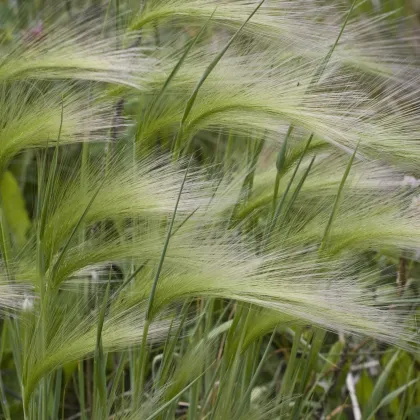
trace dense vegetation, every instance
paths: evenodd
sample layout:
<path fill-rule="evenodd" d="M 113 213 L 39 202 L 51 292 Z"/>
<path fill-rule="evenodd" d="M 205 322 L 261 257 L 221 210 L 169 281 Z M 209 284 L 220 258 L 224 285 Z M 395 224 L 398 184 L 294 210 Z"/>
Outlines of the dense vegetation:
<path fill-rule="evenodd" d="M 420 255 L 420 79 L 417 4 L 405 5 L 397 1 L 239 0 L 128 0 L 0 1 L 0 391 L 1 419 L 207 419 L 418 419 L 420 415 L 419 349 Z"/>

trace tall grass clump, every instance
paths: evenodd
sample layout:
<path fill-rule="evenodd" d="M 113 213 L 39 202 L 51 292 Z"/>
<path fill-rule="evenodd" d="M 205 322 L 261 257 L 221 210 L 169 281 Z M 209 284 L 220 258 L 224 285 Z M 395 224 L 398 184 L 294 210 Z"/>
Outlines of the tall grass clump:
<path fill-rule="evenodd" d="M 2 418 L 9 419 L 329 419 L 415 419 L 420 408 L 419 353 L 420 145 L 420 128 L 416 22 L 406 9 L 380 2 L 153 0 L 145 2 L 68 0 L 54 5 L 50 2 L 0 3 L 5 17 L 0 19 L 0 397 Z"/>

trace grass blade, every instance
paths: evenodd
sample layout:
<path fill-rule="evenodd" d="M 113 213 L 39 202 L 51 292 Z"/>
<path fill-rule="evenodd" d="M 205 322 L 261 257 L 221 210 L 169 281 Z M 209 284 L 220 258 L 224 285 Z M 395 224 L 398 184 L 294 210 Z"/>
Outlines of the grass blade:
<path fill-rule="evenodd" d="M 175 206 L 170 223 L 162 252 L 152 286 L 145 316 L 146 321 L 150 319 L 151 313 L 157 285 L 162 268 L 171 236 L 172 230 L 176 216 L 177 211 L 180 200 L 182 193 L 187 177 L 192 158 L 190 158 L 179 192 Z"/>
<path fill-rule="evenodd" d="M 282 145 L 281 149 L 278 154 L 276 161 L 276 167 L 277 171 L 274 188 L 273 199 L 273 215 L 275 211 L 275 205 L 277 198 L 280 180 L 283 171 L 286 158 L 286 153 L 288 140 L 293 130 L 293 125 L 290 125 Z"/>
<path fill-rule="evenodd" d="M 182 117 L 180 126 L 175 142 L 175 157 L 180 156 L 178 151 L 179 147 L 179 142 L 181 138 L 183 133 L 183 129 L 185 122 L 188 117 L 197 97 L 199 91 L 201 87 L 212 71 L 224 55 L 230 46 L 240 33 L 245 26 L 258 10 L 264 2 L 266 0 L 262 0 L 246 20 L 236 32 L 230 39 L 224 47 L 214 59 L 206 69 L 196 86 L 192 94 L 188 100 Z"/>
<path fill-rule="evenodd" d="M 141 392 L 143 388 L 144 379 L 146 364 L 147 339 L 152 313 L 154 299 L 159 278 L 163 265 L 170 239 L 178 207 L 182 193 L 187 177 L 192 158 L 191 157 L 186 170 L 184 176 L 177 199 L 165 240 L 161 255 L 152 286 L 145 314 L 145 322 L 143 330 L 143 335 L 141 348 L 139 365 L 140 367 L 140 375 L 136 384 L 133 397 L 134 403 L 134 407 L 138 408 L 140 404 L 139 400 Z"/>
<path fill-rule="evenodd" d="M 373 417 L 380 408 L 391 403 L 397 397 L 404 392 L 411 386 L 419 381 L 419 378 L 409 381 L 407 384 L 403 385 L 395 390 L 391 392 L 382 399 L 367 419 L 368 420 L 372 419 Z"/>
<path fill-rule="evenodd" d="M 355 157 L 357 152 L 358 146 L 357 145 L 352 156 L 351 157 L 348 163 L 337 192 L 337 194 L 334 202 L 332 211 L 326 227 L 324 233 L 323 237 L 321 241 L 320 250 L 324 248 L 330 232 L 331 228 L 333 222 L 339 207 L 340 200 L 344 186 L 348 176 Z"/>
<path fill-rule="evenodd" d="M 89 202 L 84 211 L 78 220 L 67 240 L 56 261 L 53 267 L 51 277 L 51 278 L 54 283 L 54 276 L 57 271 L 66 252 L 72 240 L 83 221 L 90 209 L 100 190 L 104 184 L 107 178 L 104 178 L 92 196 Z"/>
<path fill-rule="evenodd" d="M 298 162 L 291 177 L 285 190 L 278 204 L 275 212 L 272 219 L 268 221 L 268 223 L 265 235 L 265 243 L 267 243 L 271 233 L 275 226 L 280 213 L 285 202 L 286 197 L 289 191 L 300 166 L 313 138 L 313 134 L 311 134 L 307 142 Z"/>
<path fill-rule="evenodd" d="M 272 343 L 276 333 L 276 330 L 274 330 L 271 335 L 269 341 L 258 365 L 253 375 L 246 391 L 242 398 L 242 402 L 238 410 L 239 416 L 243 410 L 248 402 L 248 400 L 257 381 L 268 356 L 271 348 Z"/>
<path fill-rule="evenodd" d="M 98 322 L 94 363 L 94 388 L 98 398 L 94 407 L 95 411 L 98 410 L 102 415 L 93 417 L 99 418 L 106 413 L 102 410 L 106 410 L 107 402 L 106 371 L 105 373 L 106 365 L 105 356 L 103 351 L 102 340 L 102 332 L 106 310 L 108 303 L 110 288 L 110 282 L 109 280 L 99 315 Z"/>
<path fill-rule="evenodd" d="M 367 419 L 371 418 L 378 409 L 380 404 L 382 400 L 382 396 L 387 380 L 390 375 L 395 364 L 398 360 L 400 356 L 400 351 L 395 351 L 395 352 L 385 367 L 383 371 L 377 380 L 371 396 L 363 412 L 363 418 Z"/>

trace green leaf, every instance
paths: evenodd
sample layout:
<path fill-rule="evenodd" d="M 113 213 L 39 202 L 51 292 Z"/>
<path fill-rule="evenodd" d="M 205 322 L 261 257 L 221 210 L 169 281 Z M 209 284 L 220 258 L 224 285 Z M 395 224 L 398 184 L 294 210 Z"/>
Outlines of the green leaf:
<path fill-rule="evenodd" d="M 410 409 L 408 416 L 408 420 L 414 420 L 420 418 L 420 406 L 415 406 Z"/>
<path fill-rule="evenodd" d="M 28 214 L 23 196 L 16 179 L 10 171 L 6 171 L 3 175 L 0 181 L 0 189 L 2 206 L 5 218 L 18 246 L 22 246 L 26 241 L 26 235 L 31 226 L 31 223 Z"/>
<path fill-rule="evenodd" d="M 400 352 L 396 351 L 387 364 L 385 368 L 379 377 L 376 383 L 371 396 L 369 400 L 363 413 L 363 418 L 370 419 L 383 403 L 381 399 L 384 391 L 385 385 L 389 376 L 392 371 L 394 365 L 400 356 Z"/>
<path fill-rule="evenodd" d="M 344 346 L 345 342 L 341 340 L 337 340 L 331 347 L 328 353 L 327 357 L 323 367 L 320 374 L 324 374 L 328 372 L 331 368 L 332 367 L 337 365 L 337 364 L 340 360 L 342 351 L 343 351 Z"/>
<path fill-rule="evenodd" d="M 369 399 L 372 394 L 374 386 L 372 378 L 368 374 L 366 370 L 363 370 L 360 380 L 356 383 L 356 390 L 358 401 L 363 410 L 367 406 Z"/>
<path fill-rule="evenodd" d="M 376 412 L 377 411 L 382 407 L 389 404 L 391 402 L 407 389 L 409 387 L 415 383 L 420 379 L 414 379 L 409 382 L 386 395 L 379 403 L 374 410 L 367 419 L 368 420 L 372 418 Z"/>

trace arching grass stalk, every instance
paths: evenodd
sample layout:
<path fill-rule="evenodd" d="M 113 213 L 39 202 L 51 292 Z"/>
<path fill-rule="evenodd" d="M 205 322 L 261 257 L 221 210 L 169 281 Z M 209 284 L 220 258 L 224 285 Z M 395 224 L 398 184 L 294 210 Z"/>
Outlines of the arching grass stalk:
<path fill-rule="evenodd" d="M 179 128 L 175 139 L 174 146 L 174 158 L 177 159 L 181 152 L 181 147 L 180 143 L 183 135 L 184 126 L 194 104 L 198 94 L 199 90 L 210 74 L 224 55 L 230 46 L 240 33 L 245 26 L 258 10 L 264 2 L 266 0 L 262 0 L 246 20 L 231 38 L 217 56 L 213 60 L 210 64 L 206 69 L 196 86 L 186 104 Z M 188 150 L 189 143 L 188 142 L 184 150 Z"/>
<path fill-rule="evenodd" d="M 97 188 L 95 192 L 94 192 L 82 214 L 75 225 L 66 242 L 59 254 L 57 259 L 55 263 L 52 268 L 51 280 L 54 282 L 54 278 L 67 251 L 73 238 L 80 227 L 99 193 L 106 180 L 105 176 L 102 181 Z"/>
<path fill-rule="evenodd" d="M 165 81 L 161 89 L 158 93 L 153 99 L 146 112 L 143 123 L 139 125 L 139 127 L 137 130 L 135 138 L 135 143 L 141 142 L 144 127 L 148 125 L 152 112 L 159 101 L 162 97 L 168 87 L 173 79 L 177 74 L 188 55 L 190 51 L 196 44 L 199 39 L 204 32 L 212 18 L 216 10 L 215 10 L 192 41 L 191 41 L 178 61 Z"/>
<path fill-rule="evenodd" d="M 183 189 L 185 184 L 192 159 L 191 157 L 185 172 L 172 216 L 168 229 L 165 241 L 152 286 L 145 314 L 145 322 L 143 330 L 143 335 L 141 347 L 140 359 L 139 363 L 140 367 L 140 377 L 138 378 L 137 387 L 134 387 L 133 395 L 134 407 L 139 408 L 140 404 L 141 393 L 144 385 L 144 379 L 146 366 L 147 338 L 152 316 L 153 305 L 157 286 L 165 258 L 178 208 Z"/>
<path fill-rule="evenodd" d="M 277 198 L 279 185 L 285 162 L 287 146 L 288 140 L 294 128 L 294 127 L 291 123 L 282 144 L 282 147 L 278 154 L 276 162 L 276 168 L 277 170 L 274 188 L 272 209 L 273 213 L 273 222 L 275 225 L 278 216 L 275 205 Z M 334 51 L 338 44 L 353 10 L 357 0 L 353 0 L 352 4 L 346 16 L 346 18 L 334 43 L 325 57 L 317 69 L 309 84 L 309 88 L 310 88 L 318 83 L 328 64 Z M 282 196 L 281 205 L 282 205 L 284 201 L 285 195 Z M 313 134 L 312 132 L 309 142 L 312 140 Z"/>
<path fill-rule="evenodd" d="M 313 86 L 317 84 L 322 76 L 327 66 L 330 61 L 331 57 L 339 42 L 355 6 L 358 0 L 353 0 L 353 1 L 344 21 L 339 33 L 334 43 L 326 56 L 318 68 L 309 86 Z"/>
<path fill-rule="evenodd" d="M 41 230 L 42 224 L 38 225 L 37 240 L 37 273 L 39 278 L 40 290 L 40 298 L 41 312 L 37 322 L 35 330 L 41 330 L 38 338 L 41 356 L 45 350 L 45 345 L 46 317 L 48 313 L 47 308 L 49 298 L 52 293 L 56 293 L 55 277 L 63 259 L 67 252 L 70 244 L 76 233 L 84 220 L 106 179 L 104 178 L 91 198 L 83 212 L 79 218 L 67 240 L 60 252 L 47 279 L 46 276 L 46 256 L 43 247 L 43 242 L 41 239 Z M 41 419 L 47 417 L 46 407 L 47 401 L 45 399 L 48 394 L 48 375 L 41 378 L 41 402 L 39 406 Z M 23 393 L 23 403 L 26 417 L 28 415 L 29 403 L 29 399 L 33 392 L 36 385 L 33 381 L 29 384 L 24 381 L 22 395 Z M 48 181 L 47 184 L 46 193 L 51 194 L 52 189 L 48 186 Z M 41 216 L 43 211 L 47 211 L 44 204 L 42 208 Z M 49 282 L 48 289 L 46 286 L 46 282 Z M 51 179 L 52 172 L 48 175 Z M 25 374 L 27 368 L 25 367 Z"/>

